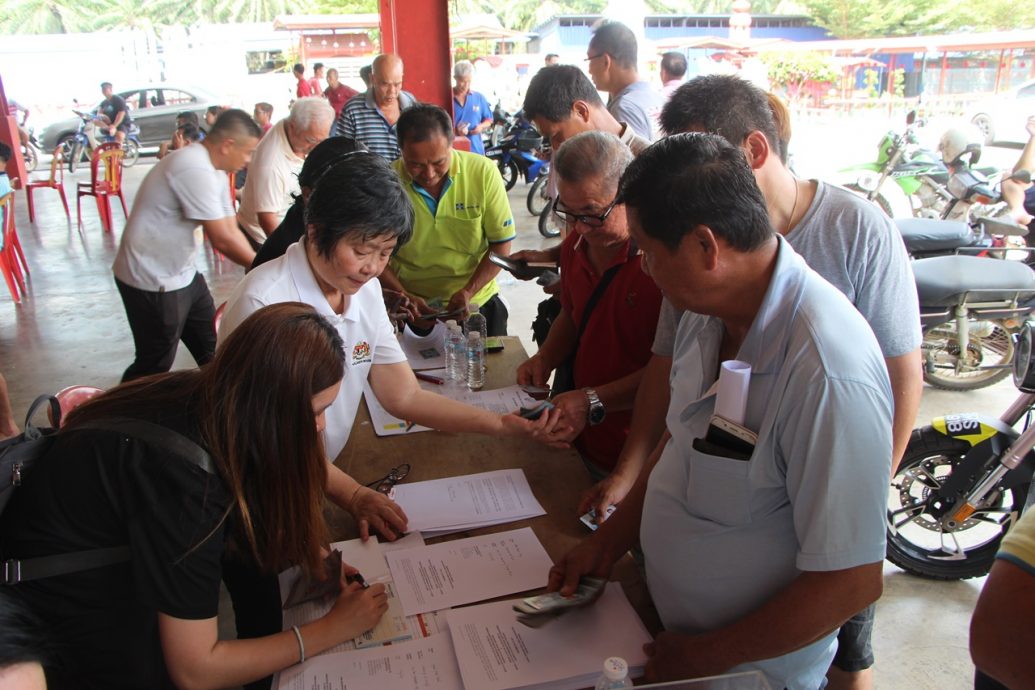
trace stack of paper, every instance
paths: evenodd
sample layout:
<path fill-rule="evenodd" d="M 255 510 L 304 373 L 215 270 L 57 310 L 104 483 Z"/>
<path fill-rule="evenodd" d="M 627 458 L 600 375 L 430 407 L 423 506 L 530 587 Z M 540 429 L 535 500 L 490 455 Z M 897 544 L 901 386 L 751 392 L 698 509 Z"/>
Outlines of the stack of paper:
<path fill-rule="evenodd" d="M 647 660 L 641 646 L 652 640 L 617 583 L 609 583 L 600 599 L 592 605 L 569 611 L 539 628 L 529 628 L 516 621 L 512 601 L 497 602 L 451 610 L 447 615 L 449 629 L 465 689 L 474 690 L 570 690 L 592 686 L 600 675 L 604 659 L 613 656 L 623 657 L 629 665 L 631 678 L 641 676 Z"/>
<path fill-rule="evenodd" d="M 402 610 L 405 615 L 411 616 L 539 588 L 546 585 L 552 561 L 531 529 L 524 529 L 393 551 L 386 556 L 396 586 L 395 591 L 402 603 Z"/>
<path fill-rule="evenodd" d="M 442 385 L 418 380 L 423 389 L 463 403 L 501 415 L 516 411 L 522 406 L 533 406 L 537 402 L 517 385 L 491 390 L 471 391 L 462 384 L 450 381 Z M 365 383 L 364 394 L 375 434 L 379 436 L 388 436 L 429 431 L 428 427 L 410 423 L 392 415 L 385 409 L 369 387 L 369 383 Z M 441 378 L 445 376 L 444 370 L 436 370 L 429 372 Z"/>
<path fill-rule="evenodd" d="M 531 518 L 546 513 L 533 494 L 522 469 L 511 469 L 466 475 L 435 480 L 400 484 L 395 487 L 395 500 L 407 514 L 409 529 L 420 531 L 427 537 Z"/>

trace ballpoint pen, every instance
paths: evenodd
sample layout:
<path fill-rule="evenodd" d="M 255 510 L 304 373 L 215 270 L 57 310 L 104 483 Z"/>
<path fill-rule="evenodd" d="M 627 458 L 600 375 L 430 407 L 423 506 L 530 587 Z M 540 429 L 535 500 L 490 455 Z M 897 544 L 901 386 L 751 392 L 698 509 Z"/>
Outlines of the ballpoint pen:
<path fill-rule="evenodd" d="M 426 381 L 435 384 L 439 385 L 443 385 L 445 381 L 441 378 L 421 372 L 414 372 L 416 377 L 420 380 Z"/>

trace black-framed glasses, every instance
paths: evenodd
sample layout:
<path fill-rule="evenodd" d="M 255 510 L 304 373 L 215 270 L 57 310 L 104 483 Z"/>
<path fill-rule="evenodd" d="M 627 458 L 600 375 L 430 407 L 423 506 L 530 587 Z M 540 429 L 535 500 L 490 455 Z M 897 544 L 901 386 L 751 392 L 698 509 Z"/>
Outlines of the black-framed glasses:
<path fill-rule="evenodd" d="M 553 214 L 564 222 L 573 226 L 578 222 L 588 227 L 602 227 L 613 210 L 617 202 L 617 198 L 610 203 L 600 215 L 592 215 L 576 214 L 560 207 L 560 197 L 553 200 L 552 209 Z"/>
<path fill-rule="evenodd" d="M 399 466 L 394 468 L 384 477 L 367 484 L 366 486 L 384 494 L 389 494 L 396 484 L 400 483 L 408 474 L 411 468 L 407 462 Z"/>

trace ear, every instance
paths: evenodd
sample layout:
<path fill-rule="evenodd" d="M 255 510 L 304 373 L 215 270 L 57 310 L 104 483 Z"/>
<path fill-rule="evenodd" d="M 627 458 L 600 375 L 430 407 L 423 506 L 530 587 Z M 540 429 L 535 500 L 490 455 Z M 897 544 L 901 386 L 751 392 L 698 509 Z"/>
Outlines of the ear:
<path fill-rule="evenodd" d="M 770 147 L 769 142 L 765 135 L 760 130 L 754 130 L 747 135 L 741 147 L 744 152 L 749 164 L 753 170 L 757 170 L 761 168 L 773 153 Z"/>
<path fill-rule="evenodd" d="M 589 122 L 591 110 L 587 102 L 582 100 L 575 100 L 572 106 L 571 116 L 580 119 L 584 124 Z"/>
<path fill-rule="evenodd" d="M 683 239 L 683 244 L 693 243 L 692 249 L 696 257 L 696 261 L 702 262 L 700 267 L 710 272 L 715 269 L 719 262 L 721 247 L 717 237 L 707 225 L 696 225 Z"/>

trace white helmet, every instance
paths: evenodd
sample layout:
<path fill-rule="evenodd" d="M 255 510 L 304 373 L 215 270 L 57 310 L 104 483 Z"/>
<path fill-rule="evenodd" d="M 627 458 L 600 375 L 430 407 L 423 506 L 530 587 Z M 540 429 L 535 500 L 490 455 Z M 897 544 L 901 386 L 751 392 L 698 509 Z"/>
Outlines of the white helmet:
<path fill-rule="evenodd" d="M 970 153 L 969 165 L 975 165 L 980 157 L 983 137 L 976 128 L 969 126 L 951 128 L 944 133 L 939 141 L 938 150 L 944 163 L 948 165 L 963 155 Z"/>

